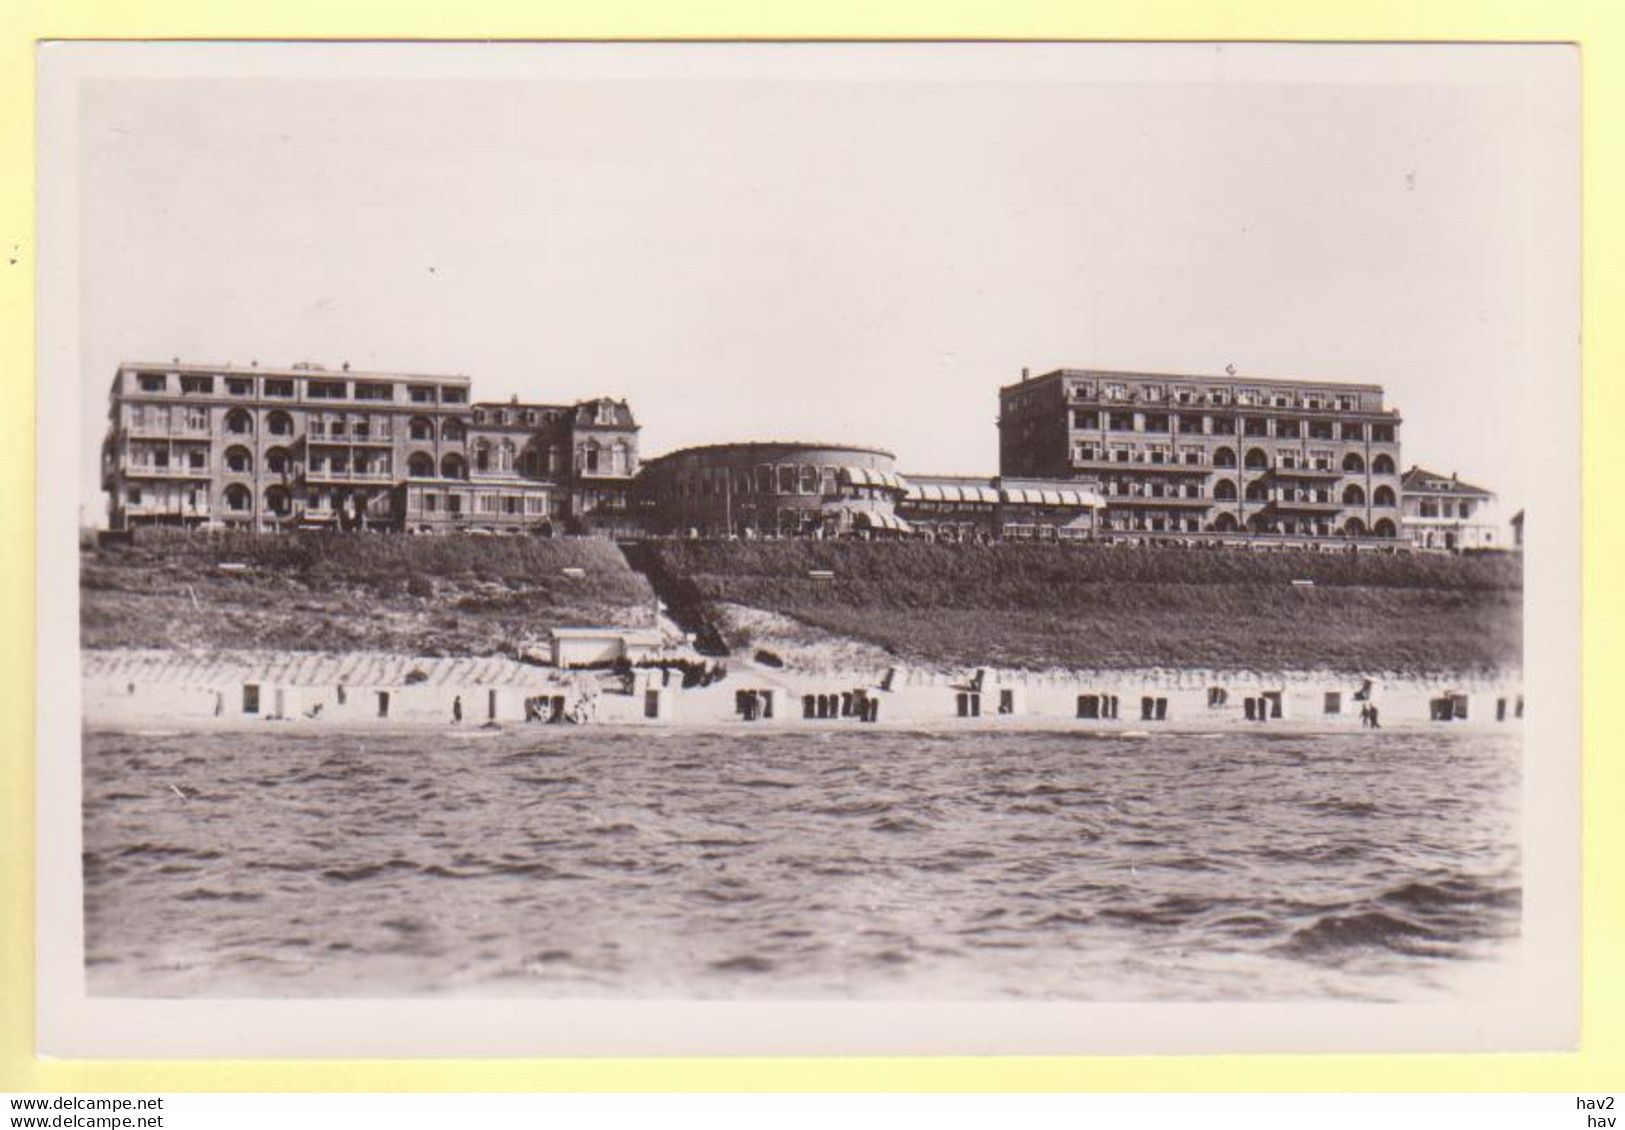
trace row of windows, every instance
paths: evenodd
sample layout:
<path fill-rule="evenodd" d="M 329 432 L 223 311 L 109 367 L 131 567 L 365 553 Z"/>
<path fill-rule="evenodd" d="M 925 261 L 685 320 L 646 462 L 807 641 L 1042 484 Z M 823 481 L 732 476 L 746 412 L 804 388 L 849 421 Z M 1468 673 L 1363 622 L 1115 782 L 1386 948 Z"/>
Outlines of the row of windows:
<path fill-rule="evenodd" d="M 1157 481 L 1121 480 L 1113 478 L 1102 483 L 1106 496 L 1203 500 L 1210 498 L 1219 502 L 1234 502 L 1244 495 L 1233 480 L 1223 479 L 1215 483 L 1210 495 L 1200 484 L 1192 482 L 1181 483 Z M 1366 504 L 1366 491 L 1358 484 L 1350 484 L 1340 492 L 1327 488 L 1303 487 L 1270 487 L 1265 482 L 1255 480 L 1245 487 L 1244 498 L 1251 502 L 1288 502 L 1330 504 L 1340 500 L 1343 506 L 1362 506 Z M 1396 505 L 1397 494 L 1389 486 L 1379 486 L 1371 495 L 1371 504 L 1378 507 L 1392 507 Z"/>
<path fill-rule="evenodd" d="M 260 380 L 260 395 L 269 398 L 293 398 L 296 394 L 296 381 L 289 378 L 176 374 L 157 372 L 137 373 L 137 385 L 143 393 L 162 393 L 171 391 L 170 376 L 176 377 L 178 390 L 185 395 L 214 395 L 218 390 L 231 397 L 254 397 L 256 380 Z M 393 402 L 396 398 L 396 384 L 389 382 L 308 378 L 305 383 L 307 399 Z M 435 403 L 456 404 L 467 403 L 467 389 L 430 385 L 409 385 L 408 398 L 415 403 Z"/>
<path fill-rule="evenodd" d="M 1434 499 L 1424 498 L 1419 500 L 1419 516 L 1426 518 L 1470 518 L 1475 510 L 1473 502 L 1469 500 Z"/>
<path fill-rule="evenodd" d="M 1253 516 L 1243 525 L 1230 513 L 1221 513 L 1211 522 L 1190 515 L 1170 515 L 1154 511 L 1117 511 L 1101 520 L 1100 529 L 1104 532 L 1116 531 L 1237 534 L 1242 533 L 1326 537 L 1373 537 L 1391 539 L 1398 537 L 1398 525 L 1388 518 L 1379 519 L 1369 526 L 1358 516 L 1336 523 L 1327 518 L 1288 518 L 1260 515 Z"/>
<path fill-rule="evenodd" d="M 839 467 L 786 464 L 762 464 L 754 468 L 736 468 L 714 467 L 680 470 L 664 489 L 666 494 L 682 497 L 723 497 L 727 495 L 811 495 L 832 496 L 840 493 Z"/>
<path fill-rule="evenodd" d="M 1206 449 L 1191 446 L 1147 445 L 1134 446 L 1080 441 L 1073 446 L 1074 461 L 1085 463 L 1209 466 Z M 1348 452 L 1339 462 L 1332 451 L 1277 451 L 1273 459 L 1264 449 L 1254 448 L 1246 452 L 1245 469 L 1260 471 L 1271 470 L 1313 470 L 1357 474 L 1366 472 L 1366 462 L 1358 452 Z M 1211 452 L 1211 467 L 1232 469 L 1238 465 L 1235 449 L 1220 447 Z M 1378 454 L 1369 465 L 1373 474 L 1396 474 L 1396 463 L 1390 455 Z"/>
<path fill-rule="evenodd" d="M 453 515 L 469 512 L 485 515 L 528 516 L 547 516 L 550 511 L 548 497 L 544 495 L 478 494 L 472 496 L 470 508 L 468 496 L 454 492 L 424 492 L 420 497 L 420 505 L 423 512 L 433 514 L 443 513 Z"/>
<path fill-rule="evenodd" d="M 1228 388 L 1204 389 L 1188 385 L 1139 384 L 1111 381 L 1082 381 L 1069 384 L 1069 395 L 1076 400 L 1098 398 L 1113 401 L 1171 402 L 1185 404 L 1260 406 L 1316 410 L 1357 411 L 1361 407 L 1358 394 L 1318 390 L 1291 392 L 1276 389 L 1242 388 L 1233 391 Z"/>
<path fill-rule="evenodd" d="M 1361 442 L 1367 438 L 1367 424 L 1313 420 L 1308 421 L 1249 417 L 1173 415 L 1157 413 L 1075 411 L 1070 415 L 1073 430 L 1092 431 L 1165 433 L 1197 435 L 1234 435 L 1238 434 L 1259 438 L 1341 440 L 1347 442 Z M 1370 442 L 1394 442 L 1396 428 L 1389 424 L 1373 424 L 1369 426 Z"/>

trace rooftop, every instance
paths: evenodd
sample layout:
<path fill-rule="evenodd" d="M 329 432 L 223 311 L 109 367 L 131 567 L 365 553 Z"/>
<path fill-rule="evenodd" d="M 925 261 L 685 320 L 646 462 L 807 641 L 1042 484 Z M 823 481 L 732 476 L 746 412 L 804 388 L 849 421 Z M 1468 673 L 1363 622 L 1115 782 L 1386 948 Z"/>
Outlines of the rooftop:
<path fill-rule="evenodd" d="M 1403 476 L 1401 486 L 1402 491 L 1417 493 L 1430 493 L 1489 498 L 1495 497 L 1492 491 L 1461 481 L 1456 474 L 1444 475 L 1413 465 Z"/>
<path fill-rule="evenodd" d="M 250 364 L 186 362 L 172 360 L 167 362 L 124 361 L 119 364 L 119 371 L 129 370 L 186 374 L 251 376 L 267 374 L 282 377 L 325 379 L 399 380 L 424 381 L 465 385 L 471 383 L 470 376 L 458 374 L 429 374 L 402 372 L 365 371 L 347 368 L 344 363 L 333 369 L 308 362 L 300 362 L 285 366 Z"/>
<path fill-rule="evenodd" d="M 690 455 L 730 452 L 745 452 L 759 450 L 793 450 L 814 449 L 877 455 L 895 460 L 895 453 L 882 448 L 833 442 L 784 440 L 771 440 L 699 445 L 676 449 L 644 462 L 645 467 L 668 460 Z"/>

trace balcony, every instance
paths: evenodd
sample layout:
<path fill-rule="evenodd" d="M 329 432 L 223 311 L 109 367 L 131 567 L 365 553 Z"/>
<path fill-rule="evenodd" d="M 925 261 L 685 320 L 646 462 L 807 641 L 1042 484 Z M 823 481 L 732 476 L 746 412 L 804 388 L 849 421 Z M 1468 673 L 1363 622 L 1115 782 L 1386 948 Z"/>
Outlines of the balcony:
<path fill-rule="evenodd" d="M 179 480 L 208 480 L 212 475 L 207 467 L 193 468 L 181 465 L 164 466 L 128 464 L 120 465 L 119 471 L 126 478 L 142 478 L 174 481 Z"/>
<path fill-rule="evenodd" d="M 1136 496 L 1109 495 L 1104 498 L 1108 509 L 1164 508 L 1175 509 L 1206 509 L 1215 504 L 1214 500 L 1208 497 Z"/>
<path fill-rule="evenodd" d="M 395 439 L 389 434 L 378 434 L 356 435 L 350 434 L 328 435 L 313 430 L 301 439 L 309 446 L 348 447 L 374 447 L 393 448 Z"/>
<path fill-rule="evenodd" d="M 1333 481 L 1343 477 L 1344 472 L 1331 468 L 1277 466 L 1267 470 L 1267 475 L 1272 478 L 1287 480 Z"/>
<path fill-rule="evenodd" d="M 1298 500 L 1274 498 L 1267 501 L 1263 506 L 1263 510 L 1290 513 L 1334 514 L 1339 512 L 1345 507 L 1338 501 Z"/>
<path fill-rule="evenodd" d="M 395 482 L 393 470 L 351 469 L 336 470 L 329 468 L 310 468 L 305 471 L 303 476 L 307 482 L 334 483 L 357 483 L 370 484 Z"/>
<path fill-rule="evenodd" d="M 206 441 L 212 439 L 212 431 L 207 422 L 197 425 L 182 422 L 163 424 L 151 423 L 131 424 L 124 426 L 123 433 L 130 438 L 147 438 L 158 439 L 181 438 Z"/>
<path fill-rule="evenodd" d="M 1170 461 L 1158 463 L 1134 461 L 1118 461 L 1097 459 L 1089 460 L 1073 458 L 1069 465 L 1076 469 L 1130 474 L 1142 472 L 1153 473 L 1177 473 L 1205 475 L 1214 468 L 1210 462 L 1191 463 Z"/>

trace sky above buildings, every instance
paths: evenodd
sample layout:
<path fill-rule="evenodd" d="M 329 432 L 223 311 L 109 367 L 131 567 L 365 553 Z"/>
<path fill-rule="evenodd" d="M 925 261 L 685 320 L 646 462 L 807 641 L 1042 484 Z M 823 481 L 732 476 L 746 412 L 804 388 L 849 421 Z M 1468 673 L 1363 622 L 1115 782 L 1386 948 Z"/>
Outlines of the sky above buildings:
<path fill-rule="evenodd" d="M 77 84 L 77 143 L 58 156 L 74 169 L 82 506 L 87 519 L 103 513 L 97 467 L 108 385 L 120 360 L 291 363 L 471 375 L 477 398 L 564 401 L 601 394 L 628 398 L 640 419 L 645 457 L 687 444 L 770 438 L 850 441 L 894 449 L 904 471 L 989 474 L 997 471 L 996 388 L 1031 370 L 1076 367 L 1378 382 L 1404 414 L 1405 459 L 1497 489 L 1514 506 L 1540 448 L 1529 422 L 1542 390 L 1576 382 L 1577 163 L 1572 61 L 1565 49 L 1001 48 L 529 48 L 433 50 L 170 48 L 161 60 L 131 47 L 95 57 Z"/>

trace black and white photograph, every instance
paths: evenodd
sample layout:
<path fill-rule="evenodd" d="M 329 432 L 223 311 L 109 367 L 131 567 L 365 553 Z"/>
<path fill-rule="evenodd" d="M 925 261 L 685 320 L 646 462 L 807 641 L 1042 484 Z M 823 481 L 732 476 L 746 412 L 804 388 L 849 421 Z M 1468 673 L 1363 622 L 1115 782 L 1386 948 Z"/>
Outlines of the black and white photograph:
<path fill-rule="evenodd" d="M 78 44 L 41 53 L 40 705 L 42 1030 L 52 1048 L 105 1055 L 825 1052 L 1560 1050 L 1578 1038 L 1579 56 L 1568 46 L 995 43 Z"/>

